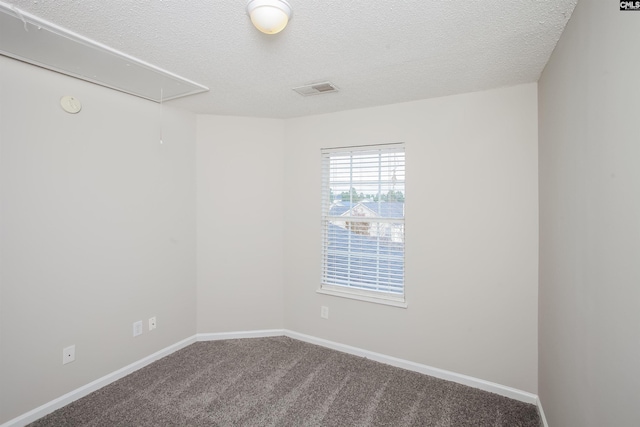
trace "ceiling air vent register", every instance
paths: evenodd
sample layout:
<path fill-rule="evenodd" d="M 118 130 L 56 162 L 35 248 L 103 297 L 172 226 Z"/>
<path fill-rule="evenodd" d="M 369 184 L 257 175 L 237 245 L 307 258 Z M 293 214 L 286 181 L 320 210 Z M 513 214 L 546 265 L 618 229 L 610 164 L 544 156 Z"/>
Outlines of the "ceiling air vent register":
<path fill-rule="evenodd" d="M 293 90 L 303 96 L 310 96 L 323 94 L 337 92 L 340 90 L 332 83 L 327 81 L 327 82 L 314 83 L 309 85 L 293 88 Z"/>

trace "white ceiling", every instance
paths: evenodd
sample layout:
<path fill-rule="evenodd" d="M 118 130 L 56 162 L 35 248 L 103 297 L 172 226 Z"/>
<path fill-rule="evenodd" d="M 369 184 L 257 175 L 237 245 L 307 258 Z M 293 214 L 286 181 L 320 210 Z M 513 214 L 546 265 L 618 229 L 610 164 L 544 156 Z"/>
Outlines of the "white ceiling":
<path fill-rule="evenodd" d="M 293 17 L 286 29 L 277 35 L 264 35 L 254 28 L 246 14 L 246 0 L 109 0 L 4 0 L 20 9 L 142 60 L 209 87 L 211 92 L 185 97 L 168 103 L 197 113 L 286 118 L 409 101 L 537 81 L 578 0 L 352 0 L 288 0 L 293 9 Z M 304 98 L 293 91 L 294 87 L 327 80 L 339 87 L 341 92 Z"/>

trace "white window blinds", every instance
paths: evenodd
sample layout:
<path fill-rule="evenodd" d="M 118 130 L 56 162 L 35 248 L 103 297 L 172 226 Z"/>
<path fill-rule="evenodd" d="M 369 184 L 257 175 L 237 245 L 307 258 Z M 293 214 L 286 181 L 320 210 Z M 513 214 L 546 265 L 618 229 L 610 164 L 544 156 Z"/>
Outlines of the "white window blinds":
<path fill-rule="evenodd" d="M 403 144 L 391 144 L 382 146 L 370 146 L 322 150 L 322 260 L 322 289 L 396 301 L 404 301 L 404 272 L 405 152 Z"/>

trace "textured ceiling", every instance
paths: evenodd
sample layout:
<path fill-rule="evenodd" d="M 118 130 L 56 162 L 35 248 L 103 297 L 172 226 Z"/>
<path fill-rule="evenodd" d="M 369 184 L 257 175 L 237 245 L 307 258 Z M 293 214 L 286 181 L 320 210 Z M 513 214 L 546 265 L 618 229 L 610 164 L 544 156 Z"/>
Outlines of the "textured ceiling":
<path fill-rule="evenodd" d="M 522 0 L 515 2 L 500 0 L 376 0 L 356 1 L 334 0 L 289 0 L 294 15 L 286 30 L 276 35 L 264 35 L 254 28 L 245 12 L 246 0 L 109 0 L 4 0 L 25 11 L 128 54 L 209 87 L 210 92 L 170 101 L 171 105 L 199 113 L 284 118 L 395 103 L 537 81 L 578 0 Z M 341 92 L 302 98 L 292 87 L 328 80 L 339 87 Z"/>

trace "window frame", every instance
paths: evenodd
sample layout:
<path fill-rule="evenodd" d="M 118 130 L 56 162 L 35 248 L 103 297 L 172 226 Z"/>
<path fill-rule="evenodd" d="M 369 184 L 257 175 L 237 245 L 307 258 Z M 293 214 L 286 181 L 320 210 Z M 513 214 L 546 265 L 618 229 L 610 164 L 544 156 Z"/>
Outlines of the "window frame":
<path fill-rule="evenodd" d="M 316 293 L 406 308 L 406 278 L 405 273 L 406 263 L 405 222 L 405 193 L 406 148 L 404 143 L 394 143 L 390 144 L 366 145 L 321 149 L 322 172 L 321 177 L 321 272 L 320 285 Z M 383 168 L 382 157 L 377 166 L 378 176 L 377 181 L 359 181 L 353 179 L 354 171 L 358 172 L 358 168 L 354 168 L 353 158 L 360 156 L 370 156 L 373 152 L 381 156 L 402 153 L 401 157 L 402 178 L 401 183 L 402 197 L 402 217 L 369 217 L 365 220 L 356 216 L 345 216 L 345 224 L 366 223 L 368 228 L 373 222 L 379 230 L 382 224 L 390 223 L 392 228 L 400 225 L 401 233 L 396 235 L 401 236 L 401 292 L 393 292 L 389 290 L 374 290 L 362 289 L 367 286 L 362 284 L 344 285 L 325 280 L 330 276 L 329 246 L 330 242 L 330 225 L 335 226 L 337 215 L 330 215 L 331 208 L 334 201 L 331 196 L 332 173 L 331 159 L 338 157 L 350 157 L 350 163 L 348 168 L 349 178 L 349 184 L 352 188 L 359 183 L 364 186 L 374 182 L 381 190 L 383 181 L 381 177 Z M 375 239 L 378 253 L 374 256 L 366 255 L 367 259 L 375 259 L 377 267 L 373 269 L 377 284 L 383 270 L 380 266 L 380 260 L 388 262 L 392 258 L 397 266 L 398 256 L 382 255 L 379 250 L 381 238 L 379 234 Z M 346 252 L 348 260 L 347 275 L 350 279 L 352 272 L 351 256 L 355 253 L 350 249 Z M 350 195 L 348 213 L 357 206 L 353 202 L 353 196 Z M 397 287 L 397 284 L 384 284 L 379 287 L 390 289 Z M 350 236 L 359 232 L 352 232 L 353 228 L 343 227 Z M 360 273 L 369 272 L 365 267 L 360 266 Z M 378 190 L 377 196 L 379 201 L 384 193 Z M 391 274 L 391 267 L 387 267 L 387 274 Z M 366 256 L 359 253 L 361 261 Z M 389 248 L 399 246 L 390 244 Z M 398 233 L 395 227 L 393 233 Z M 349 237 L 349 243 L 353 238 Z"/>

